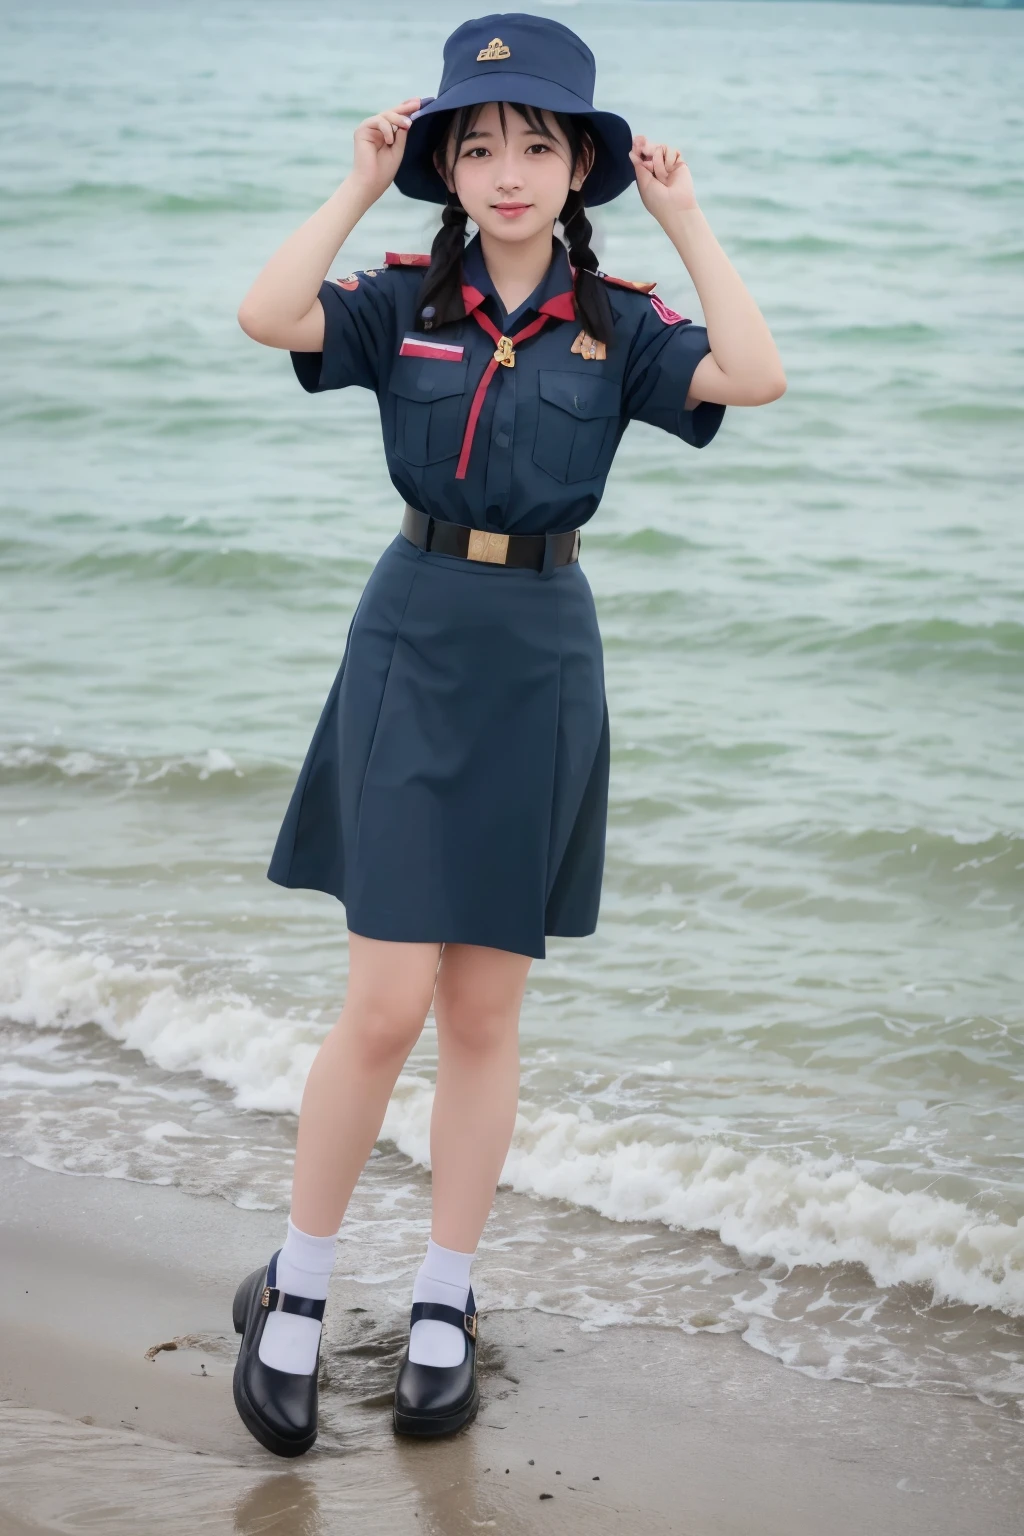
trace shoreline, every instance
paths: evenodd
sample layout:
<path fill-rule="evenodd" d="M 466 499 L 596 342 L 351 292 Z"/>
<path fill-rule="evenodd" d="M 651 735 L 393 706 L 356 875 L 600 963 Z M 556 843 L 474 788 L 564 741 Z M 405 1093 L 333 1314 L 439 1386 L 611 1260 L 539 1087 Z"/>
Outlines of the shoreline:
<path fill-rule="evenodd" d="M 450 1440 L 406 1444 L 391 1428 L 390 1395 L 408 1324 L 378 1290 L 338 1278 L 332 1283 L 322 1354 L 320 1437 L 308 1456 L 286 1463 L 261 1448 L 238 1421 L 230 1393 L 237 1345 L 229 1313 L 235 1285 L 282 1241 L 283 1213 L 240 1209 L 219 1198 L 125 1180 L 56 1174 L 7 1156 L 0 1205 L 4 1230 L 0 1316 L 0 1412 L 4 1421 L 0 1521 L 3 1536 L 75 1531 L 136 1532 L 143 1517 L 151 1536 L 183 1532 L 319 1533 L 322 1522 L 356 1521 L 359 1533 L 468 1532 L 484 1527 L 525 1536 L 538 1532 L 686 1531 L 689 1536 L 848 1536 L 866 1527 L 900 1536 L 1016 1533 L 1024 1487 L 1021 1425 L 972 1398 L 814 1379 L 760 1354 L 734 1334 L 687 1335 L 636 1325 L 585 1331 L 572 1319 L 538 1311 L 488 1312 L 485 1264 L 474 1281 L 481 1305 L 481 1407 L 476 1421 Z M 147 1349 L 176 1338 L 180 1346 L 147 1359 Z"/>

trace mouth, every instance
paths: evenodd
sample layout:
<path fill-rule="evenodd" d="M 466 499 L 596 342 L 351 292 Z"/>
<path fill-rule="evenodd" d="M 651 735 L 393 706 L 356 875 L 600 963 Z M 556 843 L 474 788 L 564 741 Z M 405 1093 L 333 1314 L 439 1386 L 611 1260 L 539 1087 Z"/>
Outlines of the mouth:
<path fill-rule="evenodd" d="M 527 203 L 517 202 L 509 202 L 492 205 L 496 211 L 506 216 L 514 216 L 526 211 L 531 205 Z"/>

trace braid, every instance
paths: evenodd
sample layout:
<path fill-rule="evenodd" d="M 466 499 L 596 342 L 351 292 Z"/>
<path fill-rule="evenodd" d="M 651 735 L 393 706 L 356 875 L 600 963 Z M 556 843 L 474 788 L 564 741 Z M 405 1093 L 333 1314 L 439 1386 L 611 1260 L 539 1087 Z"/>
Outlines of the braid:
<path fill-rule="evenodd" d="M 568 246 L 570 262 L 576 269 L 574 291 L 577 310 L 586 331 L 596 339 L 609 344 L 613 338 L 614 323 L 606 288 L 596 274 L 598 266 L 597 258 L 590 247 L 592 227 L 586 215 L 582 189 L 569 191 L 560 216 Z"/>
<path fill-rule="evenodd" d="M 416 317 L 419 328 L 428 329 L 465 317 L 465 308 L 461 290 L 462 260 L 464 250 L 468 215 L 460 203 L 456 193 L 448 192 L 442 219 L 442 223 L 431 244 L 431 263 L 424 275 L 417 298 Z"/>

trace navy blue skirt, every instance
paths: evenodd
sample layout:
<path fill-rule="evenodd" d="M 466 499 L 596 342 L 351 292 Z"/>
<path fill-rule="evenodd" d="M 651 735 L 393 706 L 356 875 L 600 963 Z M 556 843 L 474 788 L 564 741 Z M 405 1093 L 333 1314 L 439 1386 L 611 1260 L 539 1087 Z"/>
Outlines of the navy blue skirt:
<path fill-rule="evenodd" d="M 591 588 L 579 561 L 541 572 L 422 551 L 399 532 L 378 559 L 352 615 L 343 656 L 292 794 L 268 869 L 268 878 L 284 887 L 322 890 L 344 903 L 349 930 L 379 940 L 475 943 L 544 958 L 546 935 L 584 936 L 596 928 L 604 861 L 609 769 L 609 727 L 600 632 Z"/>

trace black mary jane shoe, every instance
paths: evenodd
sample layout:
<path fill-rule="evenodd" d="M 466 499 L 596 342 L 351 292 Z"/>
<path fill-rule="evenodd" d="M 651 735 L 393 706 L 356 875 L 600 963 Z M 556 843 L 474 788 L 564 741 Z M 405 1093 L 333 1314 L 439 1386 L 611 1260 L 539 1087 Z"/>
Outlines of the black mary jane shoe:
<path fill-rule="evenodd" d="M 407 1346 L 399 1371 L 394 1396 L 394 1429 L 400 1433 L 419 1436 L 443 1435 L 459 1429 L 476 1414 L 479 1402 L 476 1374 L 477 1309 L 471 1287 L 465 1313 L 449 1305 L 432 1302 L 414 1302 L 411 1309 L 410 1328 L 421 1318 L 437 1319 L 463 1329 L 466 1336 L 466 1354 L 461 1364 L 449 1368 L 410 1362 Z"/>
<path fill-rule="evenodd" d="M 312 1317 L 322 1322 L 327 1302 L 284 1293 L 275 1286 L 278 1249 L 267 1265 L 251 1273 L 240 1285 L 233 1300 L 233 1327 L 242 1337 L 233 1377 L 233 1395 L 238 1414 L 252 1435 L 265 1447 L 281 1457 L 296 1457 L 307 1452 L 317 1439 L 319 1347 L 315 1369 L 309 1375 L 284 1372 L 264 1365 L 257 1354 L 267 1318 L 274 1309 Z"/>

